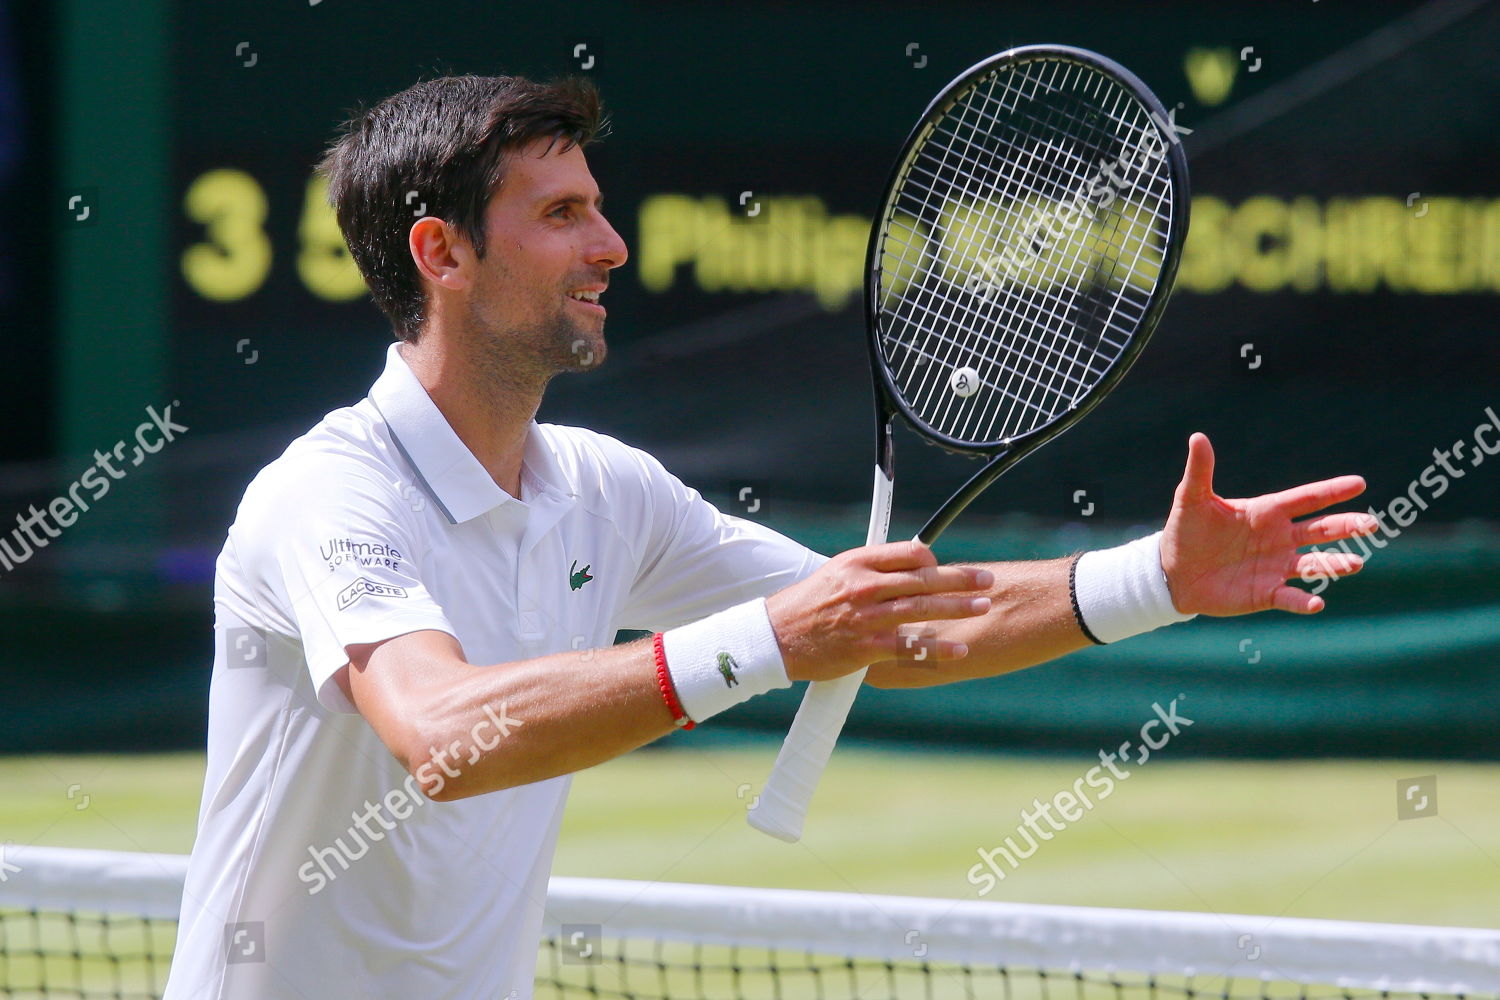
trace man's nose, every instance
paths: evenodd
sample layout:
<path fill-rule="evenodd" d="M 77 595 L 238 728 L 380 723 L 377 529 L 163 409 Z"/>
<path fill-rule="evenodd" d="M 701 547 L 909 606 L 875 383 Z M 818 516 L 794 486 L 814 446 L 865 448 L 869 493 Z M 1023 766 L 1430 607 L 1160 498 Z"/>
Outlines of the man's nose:
<path fill-rule="evenodd" d="M 614 268 L 621 266 L 627 261 L 629 254 L 625 243 L 618 233 L 602 215 L 599 218 L 600 229 L 591 262 Z"/>

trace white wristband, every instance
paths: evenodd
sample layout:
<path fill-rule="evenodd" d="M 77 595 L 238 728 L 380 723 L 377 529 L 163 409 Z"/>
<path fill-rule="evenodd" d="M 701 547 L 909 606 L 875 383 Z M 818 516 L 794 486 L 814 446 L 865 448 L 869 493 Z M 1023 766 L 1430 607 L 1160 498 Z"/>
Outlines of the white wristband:
<path fill-rule="evenodd" d="M 663 651 L 681 709 L 693 722 L 700 722 L 753 696 L 790 685 L 781 652 L 762 597 L 662 634 Z"/>
<path fill-rule="evenodd" d="M 1166 625 L 1191 619 L 1196 616 L 1177 612 L 1160 562 L 1160 531 L 1115 548 L 1086 552 L 1075 561 L 1071 582 L 1075 614 L 1084 633 L 1097 644 L 1110 643 Z"/>

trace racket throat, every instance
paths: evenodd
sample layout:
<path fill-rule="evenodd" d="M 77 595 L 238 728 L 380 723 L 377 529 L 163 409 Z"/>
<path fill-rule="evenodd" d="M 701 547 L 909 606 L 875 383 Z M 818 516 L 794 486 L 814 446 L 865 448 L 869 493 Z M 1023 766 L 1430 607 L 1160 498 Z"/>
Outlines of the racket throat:
<path fill-rule="evenodd" d="M 988 462 L 976 473 L 935 513 L 928 520 L 917 534 L 917 539 L 930 546 L 961 513 L 1002 474 L 1027 454 L 1030 450 L 1014 450 L 1000 454 Z"/>

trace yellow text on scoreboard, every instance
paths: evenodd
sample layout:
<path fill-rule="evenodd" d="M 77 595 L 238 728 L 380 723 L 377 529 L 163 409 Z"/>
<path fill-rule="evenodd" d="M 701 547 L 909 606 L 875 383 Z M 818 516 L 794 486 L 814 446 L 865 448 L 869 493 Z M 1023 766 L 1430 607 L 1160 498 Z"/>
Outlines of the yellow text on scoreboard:
<path fill-rule="evenodd" d="M 1380 289 L 1417 295 L 1500 292 L 1500 198 L 1434 197 L 1407 202 L 1390 196 L 1312 198 L 1257 195 L 1236 204 L 1210 194 L 1193 198 L 1191 224 L 1177 278 L 1177 290 L 1210 295 L 1235 286 L 1256 293 L 1370 293 Z M 829 213 L 821 199 L 810 195 L 763 198 L 754 217 L 719 197 L 660 193 L 642 200 L 636 253 L 641 283 L 650 292 L 665 293 L 683 276 L 701 292 L 813 292 L 830 311 L 844 308 L 862 287 L 870 219 Z M 1025 230 L 1005 221 L 1040 212 L 1037 206 L 950 205 L 931 223 L 897 216 L 883 262 L 888 282 L 909 281 L 925 254 L 937 254 L 946 281 L 973 282 L 976 274 L 991 280 L 984 253 L 997 253 L 1008 229 Z M 1072 242 L 1092 242 L 1094 254 L 1159 254 L 1159 234 L 1144 232 L 1139 225 L 1116 226 L 1122 236 L 1079 229 Z M 1023 283 L 1059 281 L 1056 268 L 1033 268 L 1013 279 Z M 996 220 L 993 240 L 974 235 L 990 219 Z"/>

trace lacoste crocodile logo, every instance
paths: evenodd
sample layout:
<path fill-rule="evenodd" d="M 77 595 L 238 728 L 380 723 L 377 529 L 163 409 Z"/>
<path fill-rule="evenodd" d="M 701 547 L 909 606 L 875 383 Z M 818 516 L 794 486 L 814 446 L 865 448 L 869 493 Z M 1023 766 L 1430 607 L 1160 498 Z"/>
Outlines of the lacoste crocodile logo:
<path fill-rule="evenodd" d="M 585 584 L 595 578 L 589 574 L 590 565 L 586 565 L 580 570 L 577 566 L 577 561 L 574 559 L 570 573 L 570 586 L 572 590 L 577 591 Z"/>
<path fill-rule="evenodd" d="M 718 670 L 725 679 L 726 687 L 738 686 L 739 682 L 734 672 L 739 666 L 729 653 L 721 651 L 717 655 Z"/>

